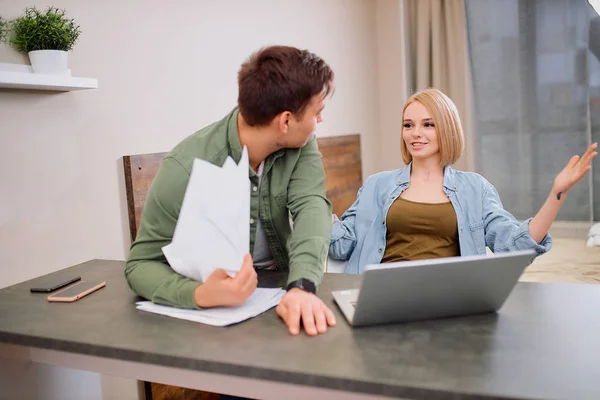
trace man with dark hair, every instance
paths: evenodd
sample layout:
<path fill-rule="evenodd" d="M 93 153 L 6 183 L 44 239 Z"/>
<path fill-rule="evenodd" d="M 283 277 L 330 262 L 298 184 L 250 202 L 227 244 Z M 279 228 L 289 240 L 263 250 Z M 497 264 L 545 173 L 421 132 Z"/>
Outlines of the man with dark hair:
<path fill-rule="evenodd" d="M 314 293 L 321 279 L 328 251 L 331 226 L 331 205 L 325 196 L 325 175 L 314 133 L 317 123 L 321 122 L 325 100 L 333 91 L 334 72 L 322 59 L 307 51 L 285 46 L 274 46 L 261 49 L 244 62 L 238 74 L 239 95 L 237 107 L 221 120 L 191 135 L 174 148 L 164 160 L 149 191 L 137 237 L 132 246 L 126 265 L 125 273 L 129 286 L 139 295 L 157 303 L 186 308 L 201 308 L 242 304 L 258 286 L 256 269 L 273 270 L 289 269 L 287 292 L 276 310 L 292 334 L 299 334 L 301 320 L 307 334 L 314 335 L 326 332 L 328 326 L 336 325 L 334 315 Z M 221 167 L 229 155 L 239 163 L 243 146 L 247 147 L 250 167 L 249 178 L 251 182 L 250 255 L 246 255 L 240 270 L 233 279 L 221 269 L 216 269 L 203 284 L 178 274 L 168 265 L 161 248 L 171 242 L 194 160 L 198 157 Z"/>

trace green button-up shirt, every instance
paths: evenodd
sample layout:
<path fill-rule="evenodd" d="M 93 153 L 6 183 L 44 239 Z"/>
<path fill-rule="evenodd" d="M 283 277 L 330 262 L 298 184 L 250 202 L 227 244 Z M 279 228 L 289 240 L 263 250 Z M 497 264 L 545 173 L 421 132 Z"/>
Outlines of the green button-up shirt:
<path fill-rule="evenodd" d="M 250 190 L 250 253 L 254 249 L 256 225 L 259 215 L 273 257 L 278 269 L 289 269 L 288 283 L 304 277 L 318 284 L 321 280 L 329 246 L 331 226 L 331 204 L 325 196 L 325 174 L 315 136 L 302 149 L 284 149 L 271 154 L 265 161 L 260 190 Z M 132 245 L 126 264 L 125 275 L 129 285 L 137 294 L 154 302 L 184 308 L 197 308 L 194 297 L 194 292 L 199 283 L 176 273 L 168 264 L 160 248 L 171 242 L 194 160 L 198 157 L 221 167 L 229 155 L 238 163 L 242 152 L 237 126 L 238 109 L 234 110 L 223 119 L 191 135 L 174 148 L 163 161 L 148 193 L 137 237 Z M 250 167 L 249 176 L 252 187 L 259 187 L 257 174 Z"/>

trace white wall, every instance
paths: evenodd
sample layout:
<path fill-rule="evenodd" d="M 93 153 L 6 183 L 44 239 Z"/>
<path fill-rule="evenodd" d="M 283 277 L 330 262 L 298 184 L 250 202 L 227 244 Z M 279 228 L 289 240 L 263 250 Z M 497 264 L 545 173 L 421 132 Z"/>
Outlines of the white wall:
<path fill-rule="evenodd" d="M 122 155 L 167 151 L 189 134 L 220 118 L 236 104 L 236 74 L 240 64 L 252 51 L 269 44 L 287 44 L 309 49 L 324 58 L 336 72 L 336 92 L 327 107 L 317 134 L 323 136 L 362 133 L 364 174 L 380 171 L 380 150 L 378 101 L 376 3 L 369 0 L 180 0 L 173 2 L 154 0 L 55 0 L 50 4 L 63 8 L 80 24 L 83 32 L 80 41 L 70 55 L 70 66 L 74 75 L 98 78 L 100 89 L 60 94 L 34 91 L 0 90 L 0 288 L 95 258 L 124 259 L 129 241 L 120 163 Z M 135 398 L 135 384 L 99 377 L 105 400 L 117 391 L 125 398 Z M 37 0 L 0 0 L 0 15 L 14 19 L 28 4 L 46 8 L 48 3 Z M 27 63 L 27 58 L 0 44 L 0 62 Z"/>

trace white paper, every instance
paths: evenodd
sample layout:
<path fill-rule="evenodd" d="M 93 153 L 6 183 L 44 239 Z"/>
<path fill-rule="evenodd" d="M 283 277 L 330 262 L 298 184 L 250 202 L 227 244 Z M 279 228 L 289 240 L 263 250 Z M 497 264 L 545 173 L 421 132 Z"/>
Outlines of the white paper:
<path fill-rule="evenodd" d="M 219 307 L 197 310 L 183 309 L 160 305 L 155 304 L 149 301 L 141 301 L 136 303 L 136 308 L 140 310 L 154 313 L 176 318 L 202 323 L 215 326 L 225 326 L 241 322 L 258 315 L 278 305 L 286 291 L 280 288 L 271 289 L 263 288 L 258 288 L 254 292 L 244 303 L 238 306 L 230 307 Z"/>
<path fill-rule="evenodd" d="M 247 148 L 243 148 L 241 161 L 237 164 L 228 156 L 222 168 L 203 160 L 195 159 L 174 233 L 172 242 L 162 248 L 164 255 L 173 269 L 180 274 L 203 283 L 215 269 L 222 268 L 232 277 L 240 270 L 245 254 L 249 253 L 250 185 L 248 174 L 249 168 Z"/>

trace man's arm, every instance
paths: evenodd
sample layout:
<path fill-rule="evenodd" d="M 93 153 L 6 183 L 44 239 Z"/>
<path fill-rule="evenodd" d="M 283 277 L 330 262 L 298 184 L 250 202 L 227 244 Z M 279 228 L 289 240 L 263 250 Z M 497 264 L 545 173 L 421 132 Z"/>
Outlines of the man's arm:
<path fill-rule="evenodd" d="M 291 177 L 288 189 L 288 208 L 292 215 L 294 227 L 288 242 L 290 265 L 288 283 L 304 278 L 309 280 L 318 285 L 322 279 L 323 271 L 329 247 L 332 224 L 331 216 L 332 208 L 330 201 L 326 198 L 325 173 L 315 137 L 314 136 L 300 152 L 299 158 Z"/>
<path fill-rule="evenodd" d="M 318 285 L 321 280 L 330 240 L 330 233 L 332 225 L 331 214 L 331 204 L 325 196 L 325 174 L 315 137 L 301 150 L 299 159 L 293 172 L 288 188 L 288 207 L 293 217 L 294 227 L 288 243 L 290 263 L 290 270 L 288 283 L 295 282 L 302 278 L 307 279 Z M 294 335 L 300 333 L 300 320 L 307 334 L 313 336 L 327 331 L 327 327 L 336 325 L 334 314 L 316 295 L 306 291 L 309 286 L 304 284 L 290 289 L 282 299 L 276 309 L 277 314 L 284 320 L 290 333 Z"/>
<path fill-rule="evenodd" d="M 185 308 L 197 308 L 193 294 L 200 283 L 177 273 L 168 265 L 161 248 L 171 242 L 181 207 L 190 174 L 177 160 L 167 156 L 163 161 L 161 166 L 149 190 L 143 212 L 140 226 L 136 239 L 132 245 L 126 264 L 125 274 L 128 284 L 134 292 L 143 297 L 156 303 Z"/>

